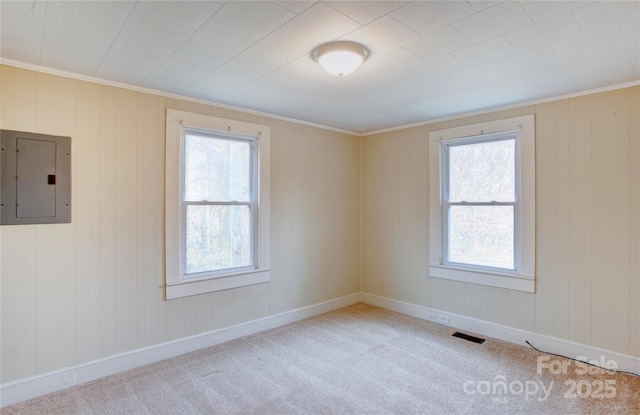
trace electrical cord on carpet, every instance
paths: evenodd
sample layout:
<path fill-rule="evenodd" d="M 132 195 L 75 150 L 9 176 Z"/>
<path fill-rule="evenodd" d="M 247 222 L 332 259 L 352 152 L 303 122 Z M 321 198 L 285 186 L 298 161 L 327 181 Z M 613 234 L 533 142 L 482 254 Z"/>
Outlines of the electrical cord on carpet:
<path fill-rule="evenodd" d="M 640 375 L 636 373 L 626 371 L 622 371 L 614 369 L 603 368 L 600 366 L 590 363 L 587 361 L 577 360 L 577 359 L 562 355 L 541 350 L 535 347 L 527 340 L 525 341 L 528 345 L 535 350 L 541 353 L 544 353 L 563 358 L 572 360 L 578 362 L 584 363 L 597 368 L 608 370 L 618 373 L 625 374 L 640 378 Z"/>

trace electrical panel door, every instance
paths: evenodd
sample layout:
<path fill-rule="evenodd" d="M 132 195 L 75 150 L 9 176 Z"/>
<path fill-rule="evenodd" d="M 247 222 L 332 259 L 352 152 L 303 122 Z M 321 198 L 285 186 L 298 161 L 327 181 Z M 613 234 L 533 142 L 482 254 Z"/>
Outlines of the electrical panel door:
<path fill-rule="evenodd" d="M 70 138 L 7 130 L 2 130 L 1 167 L 2 181 L 1 204 L 1 225 L 20 224 L 67 223 L 71 221 L 71 157 Z"/>

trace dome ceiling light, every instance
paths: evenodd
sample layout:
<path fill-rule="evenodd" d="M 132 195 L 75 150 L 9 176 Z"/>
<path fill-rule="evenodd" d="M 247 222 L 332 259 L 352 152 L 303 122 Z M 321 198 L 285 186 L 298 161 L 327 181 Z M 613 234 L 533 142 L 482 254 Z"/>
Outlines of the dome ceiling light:
<path fill-rule="evenodd" d="M 369 55 L 369 51 L 365 46 L 355 42 L 347 41 L 336 41 L 321 45 L 314 49 L 311 54 L 314 59 L 328 72 L 337 76 L 343 76 L 354 72 Z"/>

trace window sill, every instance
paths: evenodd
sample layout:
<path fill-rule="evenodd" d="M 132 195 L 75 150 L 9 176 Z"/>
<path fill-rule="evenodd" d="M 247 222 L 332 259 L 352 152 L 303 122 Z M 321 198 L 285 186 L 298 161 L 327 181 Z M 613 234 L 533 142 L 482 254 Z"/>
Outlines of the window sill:
<path fill-rule="evenodd" d="M 190 296 L 207 293 L 231 289 L 246 286 L 270 282 L 270 269 L 258 269 L 209 278 L 205 278 L 190 280 L 183 280 L 179 282 L 172 283 L 168 283 L 166 287 L 166 299 L 168 300 Z"/>
<path fill-rule="evenodd" d="M 517 275 L 505 273 L 492 272 L 453 267 L 436 264 L 429 264 L 429 275 L 430 277 L 484 285 L 532 293 L 535 292 L 535 278 L 531 276 Z"/>

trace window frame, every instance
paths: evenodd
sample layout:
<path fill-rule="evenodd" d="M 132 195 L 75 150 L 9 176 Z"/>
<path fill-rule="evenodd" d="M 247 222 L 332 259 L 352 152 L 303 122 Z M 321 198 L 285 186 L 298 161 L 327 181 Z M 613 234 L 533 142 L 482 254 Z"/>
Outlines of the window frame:
<path fill-rule="evenodd" d="M 180 272 L 181 280 L 194 280 L 204 278 L 210 278 L 231 273 L 250 271 L 256 268 L 256 255 L 259 250 L 257 244 L 258 218 L 256 206 L 256 186 L 258 182 L 257 171 L 257 154 L 256 147 L 258 136 L 250 136 L 188 126 L 181 126 L 180 183 L 181 210 L 180 215 L 181 224 L 186 224 L 187 218 L 187 206 L 192 205 L 219 206 L 248 206 L 250 210 L 250 242 L 249 247 L 250 251 L 251 265 L 238 267 L 232 267 L 215 270 L 211 270 L 187 274 L 186 265 L 186 226 L 180 226 Z M 248 143 L 250 147 L 250 202 L 228 201 L 185 201 L 186 149 L 186 136 L 190 133 L 199 136 L 213 139 Z"/>
<path fill-rule="evenodd" d="M 270 282 L 270 126 L 244 122 L 182 111 L 167 109 L 166 125 L 165 175 L 165 300 Z M 185 134 L 186 130 L 198 134 L 232 140 L 253 140 L 253 184 L 252 188 L 254 207 L 251 213 L 253 221 L 253 240 L 251 246 L 253 253 L 253 265 L 245 267 L 228 268 L 200 273 L 186 274 L 186 208 L 184 202 L 184 166 Z"/>
<path fill-rule="evenodd" d="M 520 191 L 520 130 L 511 131 L 460 138 L 441 141 L 440 146 L 442 165 L 441 169 L 442 205 L 442 232 L 443 266 L 466 268 L 473 270 L 488 272 L 508 273 L 517 275 L 521 267 L 520 260 L 521 256 L 520 219 L 521 210 L 520 205 L 521 196 Z M 448 149 L 452 147 L 508 140 L 514 140 L 514 169 L 515 193 L 513 202 L 498 202 L 494 201 L 486 202 L 450 202 L 450 160 Z M 449 252 L 450 206 L 513 206 L 514 217 L 513 230 L 514 244 L 513 257 L 514 269 L 486 266 L 482 265 L 451 261 Z"/>
<path fill-rule="evenodd" d="M 535 292 L 535 120 L 533 115 L 524 116 L 429 132 L 430 219 L 429 277 L 479 284 L 528 292 Z M 514 135 L 514 131 L 520 135 L 516 140 L 516 163 L 520 166 L 516 170 L 516 199 L 518 203 L 518 212 L 514 211 L 514 252 L 514 270 L 509 269 L 453 262 L 448 261 L 448 241 L 445 235 L 447 228 L 444 221 L 449 219 L 445 204 L 445 174 L 449 174 L 445 167 L 447 158 L 444 152 L 446 147 L 452 144 L 488 141 Z"/>

